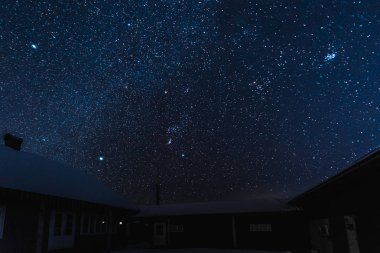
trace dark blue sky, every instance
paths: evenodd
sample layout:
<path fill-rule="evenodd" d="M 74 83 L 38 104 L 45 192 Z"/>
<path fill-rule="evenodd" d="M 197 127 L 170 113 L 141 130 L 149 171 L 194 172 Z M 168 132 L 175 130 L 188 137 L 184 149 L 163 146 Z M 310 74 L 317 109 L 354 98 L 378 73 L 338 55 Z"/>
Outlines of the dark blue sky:
<path fill-rule="evenodd" d="M 143 203 L 153 202 L 157 168 L 163 185 L 163 202 L 169 202 L 249 199 L 258 196 L 292 196 L 334 175 L 356 159 L 379 145 L 380 95 L 380 4 L 376 1 L 281 1 L 209 0 L 113 1 L 61 0 L 57 1 L 7 1 L 0 6 L 0 127 L 3 132 L 11 132 L 24 138 L 24 150 L 87 170 L 115 189 L 126 193 L 131 200 Z"/>

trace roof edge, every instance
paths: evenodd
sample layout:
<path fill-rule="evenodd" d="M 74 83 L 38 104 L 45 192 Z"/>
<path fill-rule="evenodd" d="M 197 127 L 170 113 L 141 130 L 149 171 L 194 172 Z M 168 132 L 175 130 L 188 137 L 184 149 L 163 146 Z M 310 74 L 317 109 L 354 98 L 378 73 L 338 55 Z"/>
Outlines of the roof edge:
<path fill-rule="evenodd" d="M 339 180 L 347 175 L 360 168 L 363 164 L 364 163 L 368 162 L 373 159 L 380 155 L 380 147 L 376 147 L 375 149 L 363 156 L 356 160 L 347 167 L 342 171 L 328 179 L 313 187 L 288 201 L 287 204 L 291 205 L 292 206 L 297 206 L 297 202 L 298 202 L 307 196 L 319 190 L 320 189 L 325 187 L 338 180 Z"/>

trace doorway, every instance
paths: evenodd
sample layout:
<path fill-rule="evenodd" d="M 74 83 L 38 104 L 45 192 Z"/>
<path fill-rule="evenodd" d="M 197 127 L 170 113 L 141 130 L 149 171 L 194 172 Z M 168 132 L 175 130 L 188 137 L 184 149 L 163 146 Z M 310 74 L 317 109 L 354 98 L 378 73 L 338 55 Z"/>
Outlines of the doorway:
<path fill-rule="evenodd" d="M 167 236 L 166 238 L 167 233 L 166 228 L 166 224 L 163 222 L 156 222 L 158 223 L 154 223 L 154 246 L 157 247 L 165 247 L 167 242 Z"/>
<path fill-rule="evenodd" d="M 53 211 L 51 214 L 50 219 L 49 231 L 48 250 L 63 249 L 74 248 L 75 228 L 75 217 L 74 213 L 68 212 Z"/>
<path fill-rule="evenodd" d="M 344 216 L 345 227 L 347 238 L 349 253 L 358 253 L 360 252 L 357 238 L 356 224 L 355 220 L 353 216 Z"/>

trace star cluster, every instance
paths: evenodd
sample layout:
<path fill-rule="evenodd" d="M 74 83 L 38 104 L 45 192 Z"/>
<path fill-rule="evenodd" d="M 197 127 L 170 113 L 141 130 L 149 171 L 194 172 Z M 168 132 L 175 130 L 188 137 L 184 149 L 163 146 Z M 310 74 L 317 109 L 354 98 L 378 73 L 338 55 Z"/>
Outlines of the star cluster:
<path fill-rule="evenodd" d="M 17 0 L 4 2 L 0 8 L 0 130 L 24 137 L 25 150 L 84 169 L 134 201 L 148 203 L 154 201 L 154 183 L 162 183 L 162 200 L 166 202 L 248 199 L 257 196 L 292 196 L 334 175 L 356 159 L 378 146 L 380 130 L 378 121 L 380 116 L 380 33 L 380 4 L 376 0 L 354 1 L 205 0 L 162 0 L 156 1 L 138 0 L 72 0 L 50 1 Z"/>

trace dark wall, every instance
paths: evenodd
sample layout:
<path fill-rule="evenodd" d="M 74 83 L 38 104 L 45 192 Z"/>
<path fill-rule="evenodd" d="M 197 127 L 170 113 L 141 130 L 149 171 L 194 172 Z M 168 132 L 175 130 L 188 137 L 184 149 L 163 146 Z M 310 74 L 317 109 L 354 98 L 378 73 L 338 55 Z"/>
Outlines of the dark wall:
<path fill-rule="evenodd" d="M 333 248 L 334 252 L 349 252 L 348 243 L 348 239 L 346 233 L 346 228 L 344 220 L 344 217 L 332 217 L 329 219 L 330 225 L 330 233 L 333 244 Z"/>
<path fill-rule="evenodd" d="M 308 223 L 306 217 L 300 212 L 279 213 L 256 215 L 258 214 L 248 214 L 236 216 L 237 240 L 237 244 L 238 248 L 254 249 L 273 250 L 286 251 L 291 250 L 294 252 L 305 252 L 305 249 L 309 249 Z M 273 230 L 269 232 L 250 232 L 250 224 L 271 224 Z"/>
<path fill-rule="evenodd" d="M 280 213 L 253 214 L 197 215 L 176 216 L 168 217 L 155 217 L 135 218 L 132 222 L 132 233 L 134 236 L 134 243 L 138 243 L 153 246 L 153 224 L 156 222 L 164 222 L 171 225 L 182 225 L 184 230 L 181 232 L 174 232 L 168 233 L 168 246 L 175 248 L 234 248 L 233 237 L 232 215 L 235 217 L 236 239 L 236 248 L 245 249 L 279 250 L 284 251 L 303 252 L 310 247 L 308 220 L 301 212 L 290 212 Z M 271 224 L 272 228 L 272 232 L 250 232 L 250 224 Z"/>
<path fill-rule="evenodd" d="M 173 248 L 232 248 L 233 244 L 232 239 L 232 228 L 231 217 L 223 215 L 189 215 L 185 216 L 157 217 L 134 218 L 130 223 L 131 227 L 132 244 L 140 245 L 142 247 L 152 247 L 154 239 L 154 223 L 159 222 L 164 222 L 167 226 L 167 246 Z M 171 225 L 182 225 L 184 229 L 183 232 L 171 232 Z"/>
<path fill-rule="evenodd" d="M 206 215 L 200 216 L 192 216 L 174 217 L 170 218 L 170 223 L 173 225 L 183 225 L 184 229 L 184 232 L 178 232 L 170 233 L 171 246 L 175 248 L 182 247 L 190 247 L 213 248 L 233 248 L 232 233 L 232 224 L 230 216 L 218 215 Z"/>
<path fill-rule="evenodd" d="M 87 252 L 104 252 L 109 247 L 112 249 L 121 249 L 127 247 L 127 225 L 126 221 L 130 214 L 129 214 L 123 209 L 107 207 L 105 206 L 87 203 L 79 203 L 67 201 L 56 203 L 50 204 L 49 210 L 61 210 L 74 212 L 76 217 L 75 230 L 75 247 L 77 251 L 82 253 Z M 83 214 L 88 215 L 95 215 L 99 217 L 103 217 L 110 227 L 110 210 L 112 213 L 112 230 L 111 234 L 104 233 L 96 234 L 82 234 L 81 231 Z M 121 225 L 117 224 L 120 220 L 124 223 Z"/>
<path fill-rule="evenodd" d="M 361 165 L 361 167 L 353 170 L 341 177 L 331 181 L 329 183 L 318 189 L 301 197 L 292 204 L 303 207 L 309 213 L 323 216 L 323 214 L 332 216 L 342 214 L 347 215 L 359 213 L 380 213 L 380 205 L 375 200 L 377 196 L 373 195 L 380 191 L 380 159 L 376 158 Z"/>
<path fill-rule="evenodd" d="M 43 203 L 43 220 L 44 218 L 43 228 L 41 248 L 42 252 L 47 252 L 49 232 L 50 218 L 51 212 L 55 210 L 69 212 L 73 212 L 76 218 L 75 237 L 75 250 L 70 250 L 70 252 L 93 252 L 104 251 L 109 244 L 112 249 L 126 248 L 127 228 L 127 218 L 131 215 L 130 211 L 118 208 L 115 208 L 73 200 L 52 197 L 18 191 L 4 189 L 0 189 L 0 205 L 4 205 L 6 209 L 3 239 L 0 239 L 0 253 L 36 253 L 37 241 L 38 221 L 41 208 L 41 203 Z M 102 234 L 87 236 L 80 234 L 81 230 L 81 222 L 82 214 L 85 213 L 101 215 L 108 218 L 111 210 L 114 221 L 123 221 L 123 224 L 116 227 L 109 238 L 107 234 Z"/>
<path fill-rule="evenodd" d="M 330 221 L 331 237 L 333 242 L 334 252 L 347 252 L 349 243 L 346 234 L 346 224 L 342 223 L 344 216 L 350 216 L 354 218 L 356 222 L 356 231 L 359 247 L 361 253 L 374 253 L 380 252 L 380 247 L 378 242 L 380 237 L 380 206 L 377 200 L 377 193 L 380 192 L 380 159 L 379 152 L 378 152 L 363 160 L 336 177 L 312 191 L 308 192 L 291 202 L 292 205 L 303 207 L 307 214 L 312 218 L 309 219 L 328 218 Z"/>
<path fill-rule="evenodd" d="M 356 223 L 358 236 L 358 240 L 361 252 L 362 253 L 376 253 L 380 252 L 380 245 L 379 241 L 380 235 L 380 214 L 374 215 L 367 215 L 363 213 L 356 216 Z"/>
<path fill-rule="evenodd" d="M 6 207 L 4 230 L 3 239 L 0 239 L 0 253 L 35 253 L 36 242 L 37 234 L 36 236 L 38 218 L 39 204 L 38 200 L 32 200 L 24 199 L 22 200 L 2 199 L 1 205 L 3 203 Z"/>

